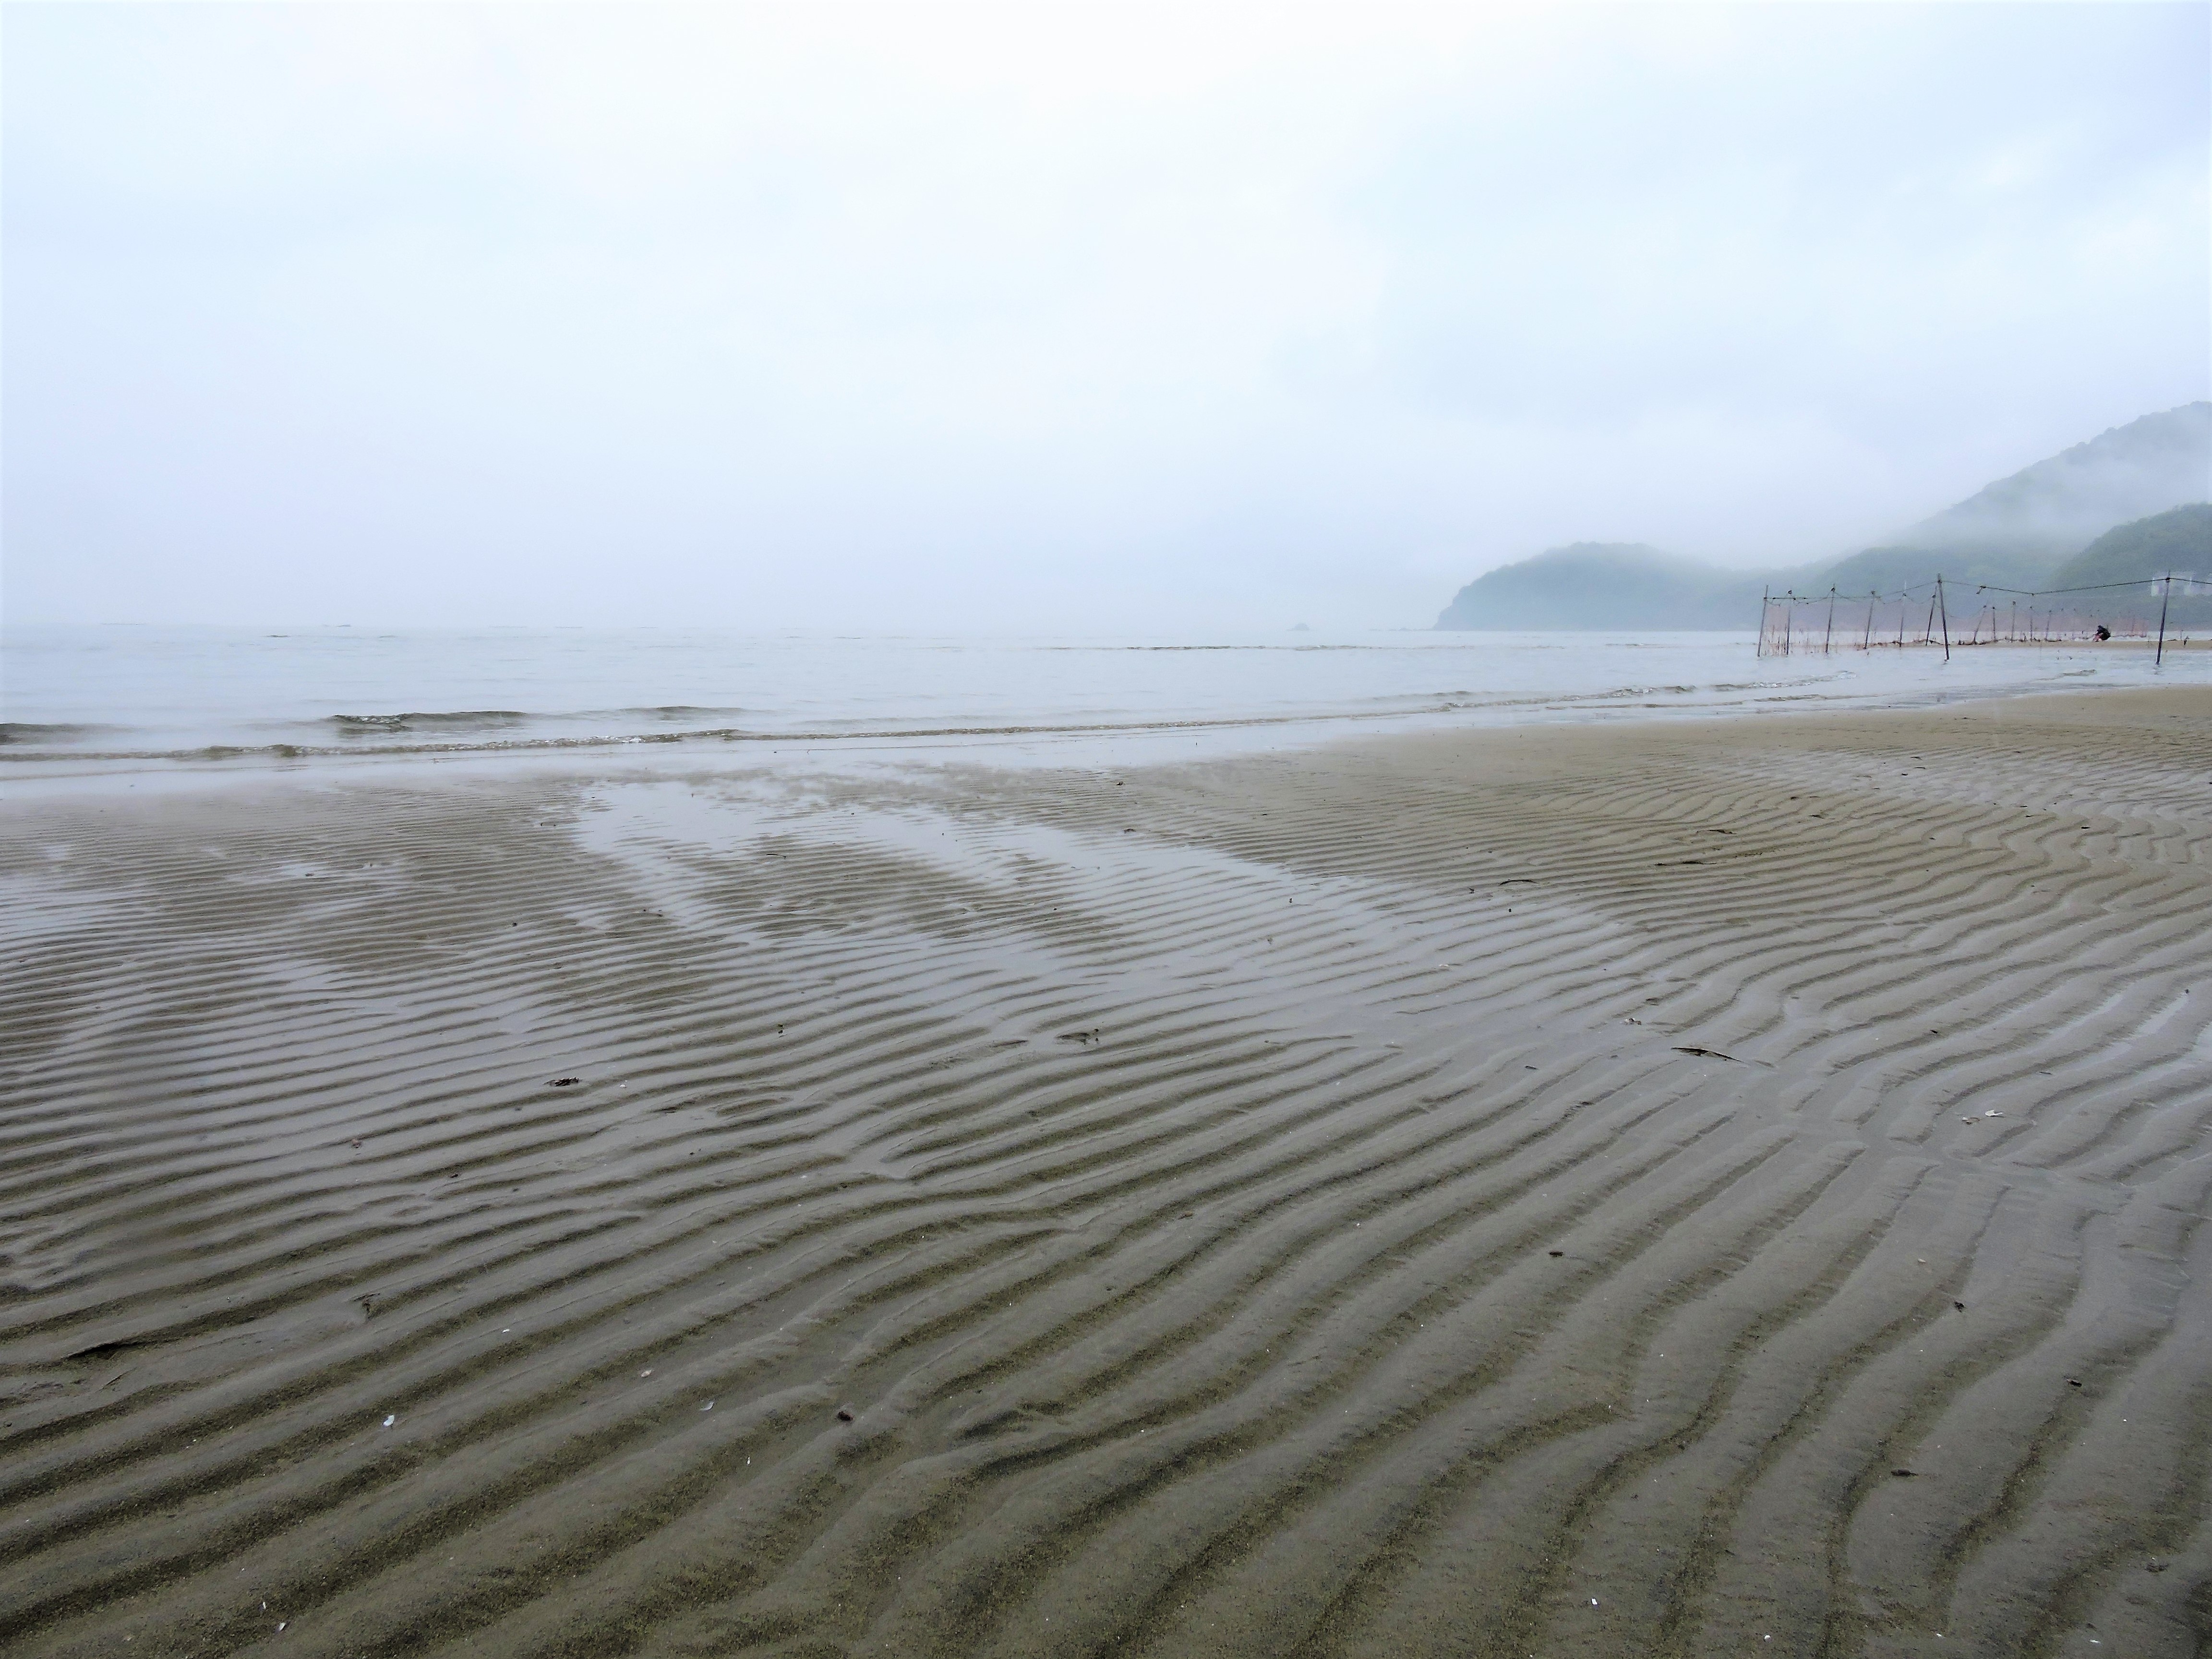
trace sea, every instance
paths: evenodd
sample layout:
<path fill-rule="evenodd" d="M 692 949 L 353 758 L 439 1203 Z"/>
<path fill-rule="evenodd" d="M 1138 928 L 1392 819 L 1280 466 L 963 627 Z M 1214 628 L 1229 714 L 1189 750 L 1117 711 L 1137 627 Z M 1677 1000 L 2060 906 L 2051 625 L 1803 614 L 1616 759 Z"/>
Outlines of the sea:
<path fill-rule="evenodd" d="M 734 755 L 976 751 L 1008 761 L 1111 755 L 1123 763 L 1322 742 L 1357 733 L 1535 722 L 1753 718 L 1787 710 L 1921 707 L 1964 699 L 2212 679 L 2212 652 L 2170 651 L 2162 667 L 2138 644 L 1922 647 L 1760 656 L 1752 633 L 1453 632 L 1324 629 L 1180 635 L 753 634 L 696 628 L 114 627 L 15 627 L 0 633 L 0 776 L 332 767 L 414 757 L 542 758 L 647 750 L 684 760 Z"/>

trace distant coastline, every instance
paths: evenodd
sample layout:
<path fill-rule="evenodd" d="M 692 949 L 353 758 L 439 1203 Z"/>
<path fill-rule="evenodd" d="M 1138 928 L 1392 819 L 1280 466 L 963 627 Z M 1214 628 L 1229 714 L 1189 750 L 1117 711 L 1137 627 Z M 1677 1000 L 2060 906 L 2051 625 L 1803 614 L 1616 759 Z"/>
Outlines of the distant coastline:
<path fill-rule="evenodd" d="M 2212 401 L 2154 413 L 2031 465 L 1877 545 L 1814 566 L 1729 570 L 1648 544 L 1584 542 L 1558 547 L 1489 572 L 1462 588 L 1434 623 L 1436 629 L 1726 629 L 1752 626 L 1764 591 L 1887 592 L 1942 576 L 1961 584 L 2023 590 L 2143 579 L 2170 573 L 2212 575 Z M 2212 599 L 2192 598 L 2181 620 L 2197 626 L 2212 621 Z"/>

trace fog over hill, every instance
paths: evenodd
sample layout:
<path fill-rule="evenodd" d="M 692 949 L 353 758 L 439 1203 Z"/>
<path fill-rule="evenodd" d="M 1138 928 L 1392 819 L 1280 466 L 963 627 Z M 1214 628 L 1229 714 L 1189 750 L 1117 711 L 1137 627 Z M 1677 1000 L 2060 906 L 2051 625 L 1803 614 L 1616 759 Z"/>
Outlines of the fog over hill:
<path fill-rule="evenodd" d="M 1894 541 L 1810 567 L 1735 571 L 1638 544 L 1574 544 L 1492 571 L 1462 589 L 1435 624 L 1439 629 L 1747 628 L 1754 626 L 1761 590 L 1790 588 L 1806 592 L 1890 591 L 1942 574 L 1964 583 L 2028 588 L 2059 584 L 2060 568 L 2101 537 L 2212 498 L 2212 402 L 2196 402 L 2142 417 L 2033 465 L 1899 532 Z M 2212 555 L 2173 566 L 2212 574 Z"/>
<path fill-rule="evenodd" d="M 2144 416 L 2031 465 L 1904 532 L 1899 544 L 1928 549 L 2002 546 L 2067 556 L 2115 526 L 2212 495 L 2212 402 L 2197 402 Z"/>
<path fill-rule="evenodd" d="M 1547 629 L 1608 626 L 1688 629 L 1753 625 L 1763 585 L 1773 580 L 1772 574 L 1727 570 L 1641 544 L 1578 543 L 1493 570 L 1464 589 L 1436 624 L 1438 629 L 1516 628 Z"/>

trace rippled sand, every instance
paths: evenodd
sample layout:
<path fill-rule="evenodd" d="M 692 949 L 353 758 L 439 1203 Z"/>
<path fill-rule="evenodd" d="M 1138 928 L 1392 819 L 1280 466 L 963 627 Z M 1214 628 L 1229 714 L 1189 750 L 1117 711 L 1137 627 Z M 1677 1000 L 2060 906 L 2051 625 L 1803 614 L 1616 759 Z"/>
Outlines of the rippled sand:
<path fill-rule="evenodd" d="M 2189 1653 L 2212 1638 L 2212 692 L 2024 700 L 1936 712 L 1433 736 L 1135 773 L 945 769 L 862 775 L 408 774 L 20 801 L 7 810 L 0 1093 L 0 1644 L 11 1654 L 1224 1654 Z"/>

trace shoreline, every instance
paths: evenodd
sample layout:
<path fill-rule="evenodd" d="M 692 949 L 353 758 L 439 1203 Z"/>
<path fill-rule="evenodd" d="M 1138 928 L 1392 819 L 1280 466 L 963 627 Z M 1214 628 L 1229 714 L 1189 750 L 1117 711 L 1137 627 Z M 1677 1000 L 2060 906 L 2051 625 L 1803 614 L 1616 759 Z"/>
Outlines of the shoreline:
<path fill-rule="evenodd" d="M 0 805 L 14 988 L 0 1017 L 8 1199 L 0 1228 L 0 1559 L 15 1589 L 0 1623 L 9 1651 L 434 1653 L 1850 1653 L 2190 1651 L 2206 1637 L 2212 1529 L 2212 687 L 2021 695 L 1922 708 L 1436 729 L 1145 765 L 955 753 L 864 770 L 664 762 L 204 775 L 188 789 L 50 782 Z"/>
<path fill-rule="evenodd" d="M 15 789 L 67 793 L 72 785 L 154 781 L 157 787 L 234 786 L 243 781 L 278 777 L 322 781 L 374 771 L 402 777 L 415 769 L 465 769 L 492 775 L 532 766 L 543 772 L 620 765 L 667 775 L 882 754 L 933 765 L 945 757 L 1032 769 L 1086 764 L 1128 767 L 1210 762 L 1430 736 L 1608 727 L 1643 730 L 1724 721 L 1920 713 L 2013 701 L 2200 690 L 2191 684 L 2078 686 L 2044 682 L 2011 686 L 1920 687 L 1908 693 L 1868 693 L 1869 702 L 1782 691 L 1764 700 L 1697 704 L 1638 702 L 1636 690 L 1560 702 L 1545 698 L 1374 712 L 1340 711 L 1034 726 L 967 724 L 911 730 L 717 731 L 361 745 L 213 744 L 202 749 L 15 752 L 0 746 L 0 778 Z M 1180 751 L 1186 739 L 1200 749 L 1195 757 Z M 1280 742 L 1253 741 L 1279 732 Z"/>

